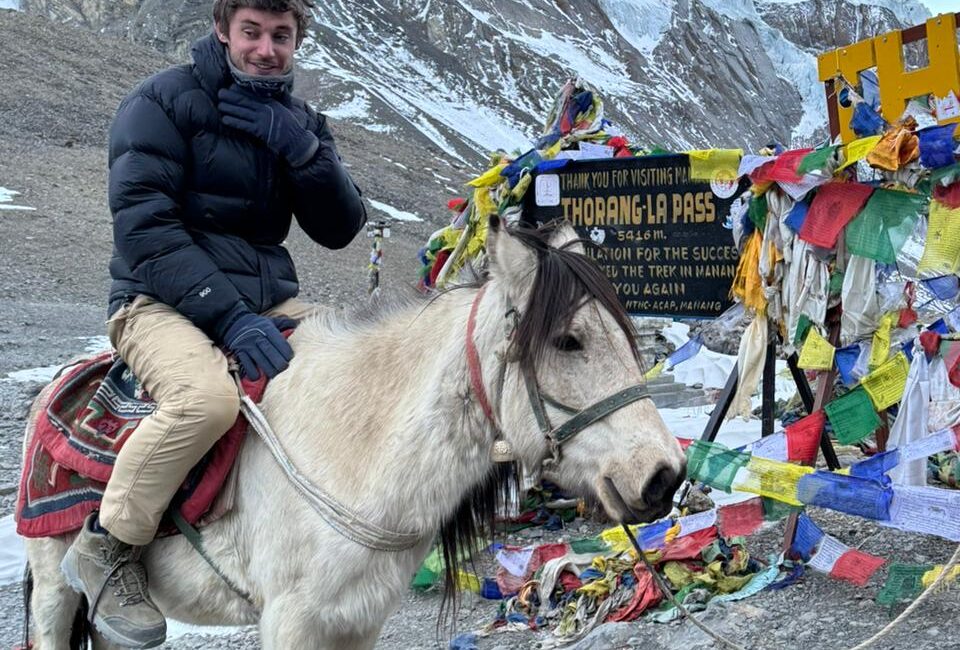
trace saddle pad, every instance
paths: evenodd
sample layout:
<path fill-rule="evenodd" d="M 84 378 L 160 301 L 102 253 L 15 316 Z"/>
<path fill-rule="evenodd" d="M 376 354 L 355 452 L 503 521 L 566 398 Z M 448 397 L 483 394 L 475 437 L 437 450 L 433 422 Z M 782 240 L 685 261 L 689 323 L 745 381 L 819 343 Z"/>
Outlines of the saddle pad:
<path fill-rule="evenodd" d="M 98 507 L 118 453 L 140 422 L 155 410 L 156 404 L 145 392 L 126 364 L 110 351 L 67 367 L 43 395 L 28 430 L 29 444 L 22 473 L 15 516 L 18 533 L 25 537 L 46 537 L 78 530 L 88 514 Z M 230 429 L 190 472 L 171 503 L 189 523 L 194 524 L 211 508 L 236 459 L 248 425 L 242 414 Z M 244 391 L 258 402 L 266 385 L 265 377 L 256 382 L 243 381 Z M 164 524 L 160 530 L 165 533 L 176 532 L 172 526 Z"/>

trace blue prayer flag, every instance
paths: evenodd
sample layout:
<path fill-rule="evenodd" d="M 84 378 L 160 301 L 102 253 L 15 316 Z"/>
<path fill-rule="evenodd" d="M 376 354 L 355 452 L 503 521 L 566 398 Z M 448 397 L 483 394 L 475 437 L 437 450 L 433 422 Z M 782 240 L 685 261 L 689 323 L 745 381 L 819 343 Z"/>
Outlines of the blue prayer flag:
<path fill-rule="evenodd" d="M 824 537 L 824 533 L 809 516 L 802 512 L 798 517 L 791 549 L 805 561 L 809 560 L 813 553 L 816 547 Z"/>
<path fill-rule="evenodd" d="M 953 300 L 960 291 L 960 279 L 955 275 L 947 275 L 939 277 L 921 280 L 921 281 L 939 300 Z"/>
<path fill-rule="evenodd" d="M 882 482 L 889 482 L 889 478 L 885 475 L 898 464 L 900 459 L 900 449 L 892 449 L 875 455 L 865 460 L 853 464 L 850 468 L 850 475 L 862 478 L 875 480 Z"/>
<path fill-rule="evenodd" d="M 876 481 L 854 476 L 848 476 L 819 471 L 801 477 L 798 483 L 798 499 L 802 504 L 819 506 L 879 521 L 890 521 L 890 504 L 893 493 L 892 489 Z"/>
<path fill-rule="evenodd" d="M 859 102 L 855 107 L 849 126 L 859 138 L 862 138 L 879 134 L 885 130 L 886 122 L 870 105 L 865 102 Z"/>
<path fill-rule="evenodd" d="M 703 344 L 703 339 L 699 335 L 689 340 L 683 345 L 668 356 L 665 362 L 665 368 L 669 369 L 697 355 L 701 349 Z"/>
<path fill-rule="evenodd" d="M 930 324 L 927 330 L 932 331 L 942 335 L 949 334 L 949 329 L 944 319 L 941 318 Z"/>
<path fill-rule="evenodd" d="M 544 160 L 536 165 L 535 171 L 539 173 L 556 170 L 565 166 L 571 162 L 571 159 L 566 158 L 564 159 Z"/>
<path fill-rule="evenodd" d="M 935 126 L 922 129 L 917 132 L 919 139 L 920 161 L 923 166 L 932 169 L 946 166 L 954 163 L 954 150 L 956 146 L 953 135 L 957 127 L 956 123 L 942 126 Z"/>
<path fill-rule="evenodd" d="M 805 220 L 809 207 L 809 203 L 800 201 L 795 204 L 788 215 L 785 219 L 785 222 L 788 227 L 796 233 L 799 232 Z"/>
<path fill-rule="evenodd" d="M 853 370 L 860 355 L 861 351 L 859 344 L 856 343 L 836 350 L 834 359 L 842 380 L 847 387 L 857 382 L 853 375 Z"/>
<path fill-rule="evenodd" d="M 672 527 L 673 522 L 668 519 L 659 522 L 655 522 L 641 527 L 637 530 L 638 536 L 637 540 L 643 550 L 651 550 L 661 548 L 665 545 L 665 536 L 667 531 Z"/>

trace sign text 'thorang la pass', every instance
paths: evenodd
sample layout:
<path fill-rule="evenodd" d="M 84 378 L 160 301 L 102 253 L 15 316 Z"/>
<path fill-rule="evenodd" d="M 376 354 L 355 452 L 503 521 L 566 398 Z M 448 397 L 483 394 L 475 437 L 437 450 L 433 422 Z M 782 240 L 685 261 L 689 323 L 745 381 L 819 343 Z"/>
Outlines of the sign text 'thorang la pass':
<path fill-rule="evenodd" d="M 716 317 L 731 305 L 729 294 L 739 258 L 730 233 L 723 225 L 737 191 L 736 184 L 693 180 L 689 179 L 689 162 L 686 154 L 569 162 L 564 167 L 535 174 L 533 192 L 528 192 L 523 219 L 532 222 L 544 222 L 563 217 L 580 233 L 601 246 L 601 252 L 587 250 L 604 267 L 628 313 L 705 318 Z"/>

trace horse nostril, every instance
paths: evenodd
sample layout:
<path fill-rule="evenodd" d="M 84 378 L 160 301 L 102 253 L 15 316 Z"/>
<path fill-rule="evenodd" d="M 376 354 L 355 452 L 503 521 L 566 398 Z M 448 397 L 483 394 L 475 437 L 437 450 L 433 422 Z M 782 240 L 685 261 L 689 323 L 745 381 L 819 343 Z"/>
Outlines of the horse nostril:
<path fill-rule="evenodd" d="M 643 499 L 649 506 L 654 507 L 660 506 L 664 501 L 672 497 L 682 482 L 684 473 L 679 473 L 668 467 L 662 466 L 653 476 L 649 481 L 643 493 Z"/>

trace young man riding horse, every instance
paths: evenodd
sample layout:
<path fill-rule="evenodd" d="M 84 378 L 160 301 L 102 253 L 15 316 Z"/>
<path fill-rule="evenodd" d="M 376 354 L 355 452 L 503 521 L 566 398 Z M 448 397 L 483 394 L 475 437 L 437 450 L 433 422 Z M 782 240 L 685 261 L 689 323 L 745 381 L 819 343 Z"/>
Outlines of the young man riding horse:
<path fill-rule="evenodd" d="M 122 102 L 111 127 L 109 149 L 109 202 L 115 225 L 108 330 L 111 342 L 159 406 L 141 423 L 119 453 L 98 514 L 93 513 L 60 565 L 70 585 L 87 596 L 97 629 L 112 643 L 142 649 L 162 644 L 167 630 L 164 617 L 150 598 L 139 549 L 153 540 L 163 513 L 188 472 L 236 420 L 240 400 L 223 349 L 236 357 L 246 378 L 273 377 L 285 369 L 294 354 L 280 330 L 284 320 L 303 318 L 312 308 L 296 299 L 299 285 L 292 260 L 284 245 L 293 217 L 314 241 L 331 249 L 347 246 L 367 219 L 358 190 L 341 163 L 325 119 L 292 93 L 294 53 L 304 38 L 312 0 L 214 0 L 214 32 L 193 44 L 193 63 L 164 70 L 143 82 Z"/>

